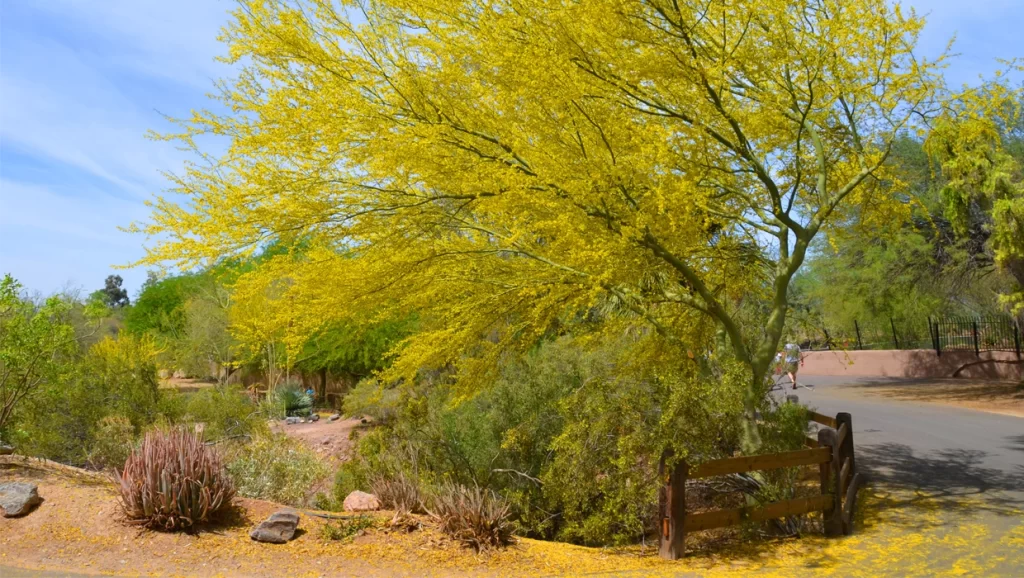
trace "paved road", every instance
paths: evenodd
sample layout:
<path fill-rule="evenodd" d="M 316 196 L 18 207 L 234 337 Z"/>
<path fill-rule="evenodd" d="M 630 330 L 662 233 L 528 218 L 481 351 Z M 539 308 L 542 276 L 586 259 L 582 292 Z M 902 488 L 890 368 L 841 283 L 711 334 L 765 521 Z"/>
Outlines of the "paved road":
<path fill-rule="evenodd" d="M 990 506 L 1024 510 L 1024 418 L 989 413 L 970 409 L 907 401 L 872 395 L 867 391 L 873 385 L 890 386 L 901 381 L 885 378 L 849 378 L 800 375 L 798 382 L 814 385 L 814 390 L 799 388 L 796 393 L 802 403 L 829 415 L 844 411 L 852 415 L 859 470 L 868 472 L 873 481 L 925 492 L 938 497 L 974 497 Z"/>

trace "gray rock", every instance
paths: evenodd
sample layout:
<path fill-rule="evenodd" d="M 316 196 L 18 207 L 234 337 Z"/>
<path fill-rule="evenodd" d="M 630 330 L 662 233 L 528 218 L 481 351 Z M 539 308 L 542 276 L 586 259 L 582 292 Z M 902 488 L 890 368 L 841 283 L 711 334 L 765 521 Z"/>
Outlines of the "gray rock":
<path fill-rule="evenodd" d="M 340 414 L 335 413 L 330 416 L 329 415 L 328 421 L 332 421 L 330 422 L 336 421 L 341 418 Z"/>
<path fill-rule="evenodd" d="M 0 455 L 8 455 L 13 454 L 14 450 L 12 446 L 0 443 Z"/>
<path fill-rule="evenodd" d="M 310 415 L 309 421 L 311 422 L 315 422 L 319 421 L 320 417 L 319 414 L 314 413 Z"/>
<path fill-rule="evenodd" d="M 299 515 L 295 512 L 291 510 L 279 510 L 262 522 L 250 532 L 250 536 L 253 540 L 261 542 L 280 544 L 286 543 L 294 537 L 299 521 Z"/>
<path fill-rule="evenodd" d="M 30 512 L 32 508 L 42 502 L 42 498 L 38 494 L 37 486 L 35 484 L 22 482 L 12 482 L 0 484 L 0 508 L 4 513 L 4 517 L 13 517 L 22 516 Z"/>
<path fill-rule="evenodd" d="M 302 421 L 300 417 L 291 416 L 285 418 L 285 423 L 289 425 L 296 424 L 300 423 Z"/>

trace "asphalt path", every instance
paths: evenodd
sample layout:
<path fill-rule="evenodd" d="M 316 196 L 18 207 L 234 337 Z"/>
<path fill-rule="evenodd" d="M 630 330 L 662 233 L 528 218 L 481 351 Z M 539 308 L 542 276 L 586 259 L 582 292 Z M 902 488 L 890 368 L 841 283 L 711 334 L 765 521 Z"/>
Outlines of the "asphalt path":
<path fill-rule="evenodd" d="M 990 413 L 977 410 L 902 400 L 872 395 L 870 389 L 876 386 L 890 387 L 908 380 L 884 378 L 858 378 L 800 375 L 797 383 L 813 386 L 790 391 L 787 382 L 785 393 L 797 395 L 801 403 L 827 415 L 848 411 L 852 418 L 858 470 L 867 473 L 870 481 L 923 492 L 938 497 L 973 497 L 991 506 L 1019 510 L 1024 508 L 1024 418 Z"/>

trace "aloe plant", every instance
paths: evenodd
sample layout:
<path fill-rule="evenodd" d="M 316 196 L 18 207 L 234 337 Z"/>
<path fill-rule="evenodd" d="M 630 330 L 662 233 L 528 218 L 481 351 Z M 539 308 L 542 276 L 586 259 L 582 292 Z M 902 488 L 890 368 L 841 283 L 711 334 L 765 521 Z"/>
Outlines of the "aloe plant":
<path fill-rule="evenodd" d="M 215 448 L 205 445 L 200 437 L 184 428 L 168 431 L 154 431 L 147 434 L 140 447 L 129 456 L 122 471 L 114 475 L 120 489 L 120 503 L 128 521 L 149 528 L 168 530 L 190 530 L 213 519 L 230 508 L 235 489 L 224 468 L 221 457 Z"/>

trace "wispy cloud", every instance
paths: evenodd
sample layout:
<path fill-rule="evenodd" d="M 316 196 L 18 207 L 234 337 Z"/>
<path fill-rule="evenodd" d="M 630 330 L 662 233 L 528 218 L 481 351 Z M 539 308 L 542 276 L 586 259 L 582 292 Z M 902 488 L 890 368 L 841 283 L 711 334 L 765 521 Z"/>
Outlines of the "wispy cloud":
<path fill-rule="evenodd" d="M 11 272 L 32 289 L 49 293 L 71 280 L 89 287 L 98 286 L 114 265 L 122 265 L 142 255 L 141 240 L 116 229 L 148 215 L 142 201 L 167 186 L 161 172 L 179 170 L 186 155 L 169 143 L 146 140 L 147 129 L 168 130 L 163 113 L 178 117 L 208 104 L 204 94 L 213 90 L 213 80 L 232 72 L 214 58 L 224 50 L 215 39 L 233 3 L 213 0 L 181 0 L 174 2 L 50 0 L 43 2 L 0 2 L 0 240 L 0 272 Z M 131 289 L 138 287 L 145 275 L 141 270 L 120 272 Z"/>

